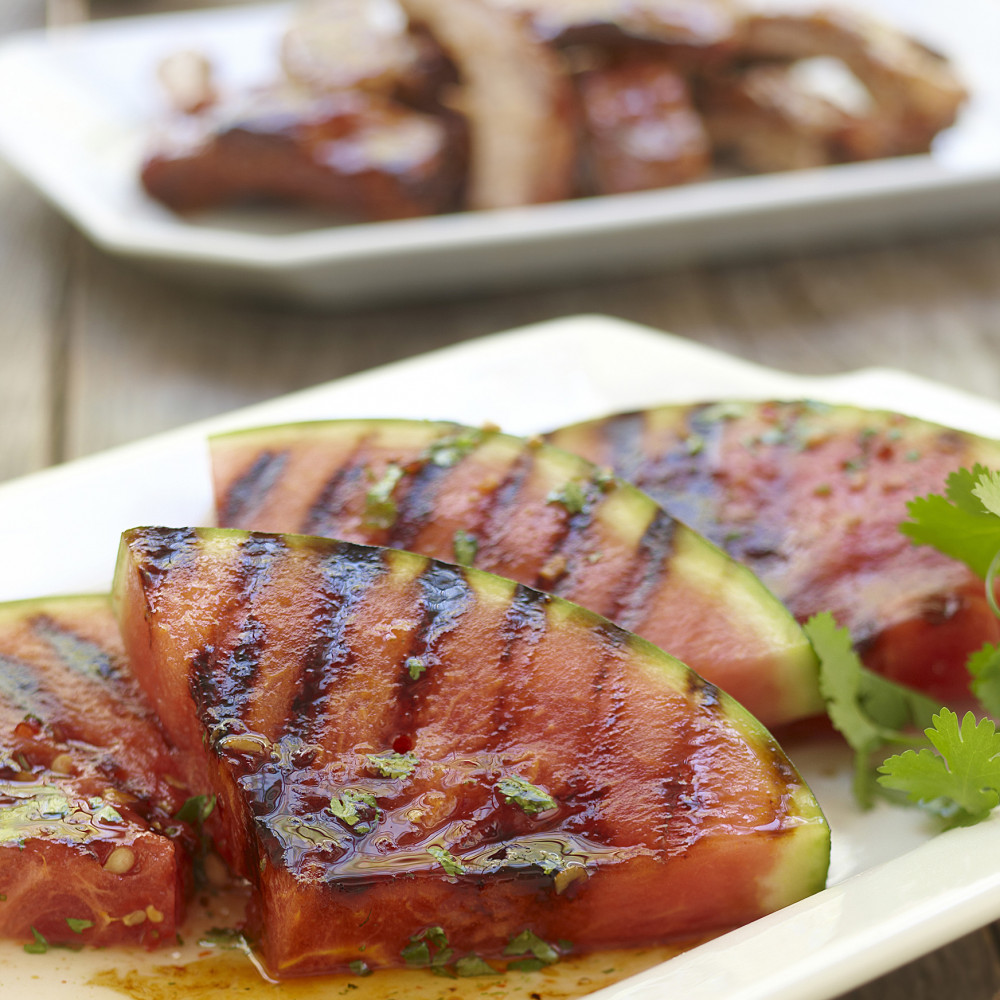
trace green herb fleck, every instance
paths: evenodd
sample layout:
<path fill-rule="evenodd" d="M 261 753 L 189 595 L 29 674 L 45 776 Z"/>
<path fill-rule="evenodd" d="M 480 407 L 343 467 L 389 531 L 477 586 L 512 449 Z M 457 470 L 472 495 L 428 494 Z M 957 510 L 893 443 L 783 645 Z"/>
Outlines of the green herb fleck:
<path fill-rule="evenodd" d="M 66 918 L 66 922 L 70 929 L 76 934 L 80 934 L 85 930 L 93 926 L 94 926 L 93 921 L 79 918 Z"/>
<path fill-rule="evenodd" d="M 481 958 L 476 955 L 469 955 L 461 958 L 455 963 L 455 971 L 459 977 L 496 976 L 498 972 Z"/>
<path fill-rule="evenodd" d="M 524 972 L 535 972 L 545 967 L 546 963 L 536 958 L 526 958 L 509 961 L 506 969 Z"/>
<path fill-rule="evenodd" d="M 409 657 L 406 662 L 406 666 L 410 677 L 413 681 L 419 679 L 427 669 L 426 665 L 422 659 L 418 657 Z"/>
<path fill-rule="evenodd" d="M 431 926 L 411 936 L 408 943 L 401 951 L 401 956 L 408 966 L 441 968 L 447 964 L 454 951 L 448 947 L 448 937 L 441 926 Z M 434 951 L 432 958 L 432 946 Z"/>
<path fill-rule="evenodd" d="M 404 474 L 403 468 L 393 462 L 386 466 L 381 478 L 366 493 L 363 520 L 364 526 L 387 530 L 394 525 L 397 515 L 397 506 L 391 495 Z"/>
<path fill-rule="evenodd" d="M 225 949 L 243 949 L 247 946 L 243 933 L 234 928 L 213 927 L 199 937 L 198 944 L 202 947 L 213 947 Z"/>
<path fill-rule="evenodd" d="M 400 779 L 409 777 L 413 774 L 418 762 L 416 754 L 412 752 L 401 754 L 393 752 L 386 754 L 365 754 L 370 765 L 383 777 Z"/>
<path fill-rule="evenodd" d="M 478 447 L 481 443 L 486 432 L 482 429 L 472 428 L 467 428 L 433 442 L 426 451 L 426 457 L 434 464 L 440 467 L 452 467 Z"/>
<path fill-rule="evenodd" d="M 705 444 L 705 440 L 703 436 L 696 433 L 692 433 L 683 441 L 684 450 L 688 455 L 693 456 L 700 454 L 704 450 Z"/>
<path fill-rule="evenodd" d="M 453 535 L 453 551 L 455 562 L 466 567 L 472 566 L 478 551 L 478 541 L 475 536 L 459 528 Z"/>
<path fill-rule="evenodd" d="M 34 940 L 24 945 L 23 950 L 30 954 L 43 954 L 47 952 L 49 946 L 47 941 L 32 925 L 31 930 Z"/>
<path fill-rule="evenodd" d="M 539 937 L 529 929 L 525 929 L 512 939 L 504 950 L 504 955 L 508 956 L 523 955 L 530 955 L 539 961 L 547 965 L 556 963 L 559 959 L 559 954 L 554 947 Z"/>
<path fill-rule="evenodd" d="M 465 873 L 467 870 L 461 860 L 444 848 L 437 846 L 430 846 L 427 852 L 437 859 L 448 875 L 457 875 Z"/>
<path fill-rule="evenodd" d="M 202 826 L 214 810 L 216 803 L 216 795 L 196 795 L 188 798 L 174 815 L 174 819 L 187 823 L 197 830 L 201 830 Z"/>
<path fill-rule="evenodd" d="M 339 796 L 331 797 L 330 810 L 334 816 L 349 826 L 358 834 L 365 834 L 371 831 L 377 822 L 378 818 L 377 800 L 372 793 L 359 789 L 345 788 Z M 370 814 L 374 811 L 374 817 Z"/>
<path fill-rule="evenodd" d="M 937 752 L 928 749 L 912 750 L 888 758 L 880 768 L 879 781 L 886 787 L 903 792 L 909 800 L 941 816 L 948 827 L 969 825 L 983 820 L 1000 801 L 1000 737 L 992 720 L 984 719 L 978 722 L 972 712 L 967 712 L 960 725 L 957 714 L 943 707 L 933 718 L 933 725 L 924 732 Z"/>
<path fill-rule="evenodd" d="M 911 450 L 907 451 L 904 457 L 906 461 L 911 463 L 919 461 L 921 457 L 921 451 L 912 448 Z"/>
<path fill-rule="evenodd" d="M 587 497 L 584 487 L 579 481 L 571 480 L 558 489 L 549 493 L 546 499 L 546 504 L 561 504 L 569 514 L 574 515 L 583 511 L 586 504 Z"/>
<path fill-rule="evenodd" d="M 505 798 L 508 803 L 513 803 L 519 806 L 529 815 L 534 815 L 557 807 L 556 801 L 546 792 L 542 789 L 517 776 L 503 777 L 498 781 L 496 786 L 498 790 Z"/>
<path fill-rule="evenodd" d="M 358 976 L 368 976 L 372 974 L 372 971 L 365 961 L 361 960 L 354 960 L 349 963 L 349 968 L 352 973 Z"/>
<path fill-rule="evenodd" d="M 832 488 L 830 484 L 826 483 L 816 485 L 813 490 L 813 495 L 818 496 L 828 496 L 832 494 Z"/>

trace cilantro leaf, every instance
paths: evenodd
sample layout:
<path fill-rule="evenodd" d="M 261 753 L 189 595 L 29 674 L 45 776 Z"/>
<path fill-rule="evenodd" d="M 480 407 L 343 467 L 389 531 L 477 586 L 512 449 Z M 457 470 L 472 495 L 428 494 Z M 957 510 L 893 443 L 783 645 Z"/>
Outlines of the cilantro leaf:
<path fill-rule="evenodd" d="M 371 832 L 379 817 L 376 797 L 371 793 L 360 789 L 345 788 L 339 796 L 331 797 L 330 810 L 333 815 L 349 826 L 357 833 L 362 835 Z"/>
<path fill-rule="evenodd" d="M 441 865 L 448 875 L 457 875 L 465 873 L 467 870 L 464 864 L 461 860 L 446 849 L 439 846 L 429 846 L 428 851 Z"/>
<path fill-rule="evenodd" d="M 933 494 L 912 501 L 906 506 L 911 519 L 900 524 L 900 531 L 917 544 L 928 545 L 970 567 L 976 574 L 985 579 L 995 554 L 1000 550 L 1000 519 L 984 506 L 982 495 L 994 503 L 1000 490 L 1000 481 L 996 475 L 977 463 L 972 470 L 960 469 L 948 476 L 945 496 Z"/>
<path fill-rule="evenodd" d="M 409 777 L 413 774 L 418 762 L 416 754 L 409 752 L 401 754 L 393 752 L 385 754 L 365 754 L 366 758 L 372 767 L 383 777 L 400 779 Z"/>
<path fill-rule="evenodd" d="M 462 529 L 457 529 L 453 537 L 453 553 L 455 562 L 462 566 L 469 567 L 473 565 L 478 551 L 479 543 L 476 537 Z"/>
<path fill-rule="evenodd" d="M 986 510 L 1000 518 L 1000 472 L 979 468 L 983 470 L 979 474 L 975 487 L 971 491 L 980 501 Z"/>
<path fill-rule="evenodd" d="M 546 792 L 542 789 L 517 776 L 509 776 L 500 779 L 496 786 L 498 791 L 503 795 L 507 802 L 519 805 L 528 815 L 534 815 L 557 807 L 557 802 Z"/>
<path fill-rule="evenodd" d="M 995 716 L 1000 716 L 1000 646 L 987 643 L 977 651 L 971 654 L 967 662 L 967 668 L 972 678 L 970 685 L 972 691 L 989 713 Z"/>
<path fill-rule="evenodd" d="M 45 937 L 38 932 L 34 926 L 30 927 L 33 937 L 33 941 L 29 943 L 24 944 L 23 949 L 26 953 L 33 954 L 43 954 L 48 951 L 49 945 Z"/>
<path fill-rule="evenodd" d="M 830 612 L 815 615 L 805 623 L 804 630 L 816 653 L 820 664 L 820 689 L 831 721 L 855 753 L 854 786 L 855 797 L 862 806 L 868 807 L 879 790 L 872 767 L 872 757 L 886 745 L 921 743 L 921 738 L 903 732 L 909 726 L 926 727 L 938 709 L 938 703 L 920 694 L 877 675 L 863 667 L 853 647 L 848 630 L 838 626 Z"/>
<path fill-rule="evenodd" d="M 93 921 L 81 918 L 66 918 L 66 922 L 72 932 L 80 934 L 85 930 L 94 926 Z"/>
<path fill-rule="evenodd" d="M 392 494 L 405 473 L 404 469 L 395 463 L 390 463 L 386 467 L 381 477 L 368 491 L 365 498 L 363 524 L 368 527 L 388 530 L 394 525 L 397 515 L 397 506 Z"/>
<path fill-rule="evenodd" d="M 551 945 L 542 939 L 529 929 L 525 929 L 513 938 L 504 949 L 504 956 L 524 955 L 528 954 L 544 964 L 555 964 L 559 959 L 559 952 Z"/>
<path fill-rule="evenodd" d="M 967 825 L 983 820 L 1000 801 L 1000 737 L 992 720 L 984 719 L 978 722 L 971 712 L 966 713 L 960 725 L 957 714 L 943 707 L 925 733 L 938 753 L 928 749 L 910 750 L 887 759 L 881 767 L 879 780 L 884 786 L 904 792 L 909 800 L 939 814 L 949 826 Z"/>

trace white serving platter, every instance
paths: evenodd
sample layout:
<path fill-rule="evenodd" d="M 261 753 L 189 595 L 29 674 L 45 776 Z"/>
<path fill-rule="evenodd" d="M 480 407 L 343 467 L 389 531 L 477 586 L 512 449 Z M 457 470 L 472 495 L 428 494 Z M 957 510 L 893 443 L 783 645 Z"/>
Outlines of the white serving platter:
<path fill-rule="evenodd" d="M 509 432 L 529 434 L 592 416 L 664 402 L 728 398 L 808 398 L 894 409 L 994 436 L 1000 431 L 1000 406 L 898 371 L 872 369 L 831 377 L 796 376 L 751 364 L 672 336 L 602 317 L 571 317 L 431 353 L 242 410 L 0 486 L 0 600 L 109 589 L 120 531 L 139 524 L 190 525 L 212 522 L 206 436 L 212 432 L 267 423 L 356 416 L 393 416 L 498 423 Z M 642 1000 L 670 996 L 693 1000 L 826 1000 L 1000 917 L 1000 819 L 937 836 L 919 812 L 885 806 L 860 812 L 850 796 L 850 759 L 826 745 L 797 746 L 793 754 L 828 815 L 835 839 L 829 889 L 593 995 L 604 1000 Z M 43 1000 L 107 1000 L 120 994 L 89 982 L 88 956 L 58 952 L 39 957 L 0 942 L 0 982 Z M 260 996 L 282 1000 L 283 993 L 262 983 Z M 98 956 L 106 967 L 115 955 L 106 951 Z"/>
<path fill-rule="evenodd" d="M 599 274 L 633 272 L 693 260 L 896 235 L 1000 218 L 1000 65 L 994 43 L 1000 36 L 1000 7 L 992 0 L 867 0 L 862 6 L 928 41 L 952 58 L 973 96 L 956 126 L 940 136 L 931 154 L 765 176 L 716 179 L 670 189 L 518 209 L 372 224 L 337 226 L 309 214 L 235 210 L 189 220 L 178 218 L 143 195 L 137 177 L 144 141 L 165 108 L 154 70 L 165 53 L 197 48 L 212 57 L 224 87 L 251 84 L 275 76 L 277 41 L 288 13 L 288 5 L 251 5 L 99 22 L 7 38 L 0 47 L 0 153 L 101 248 L 184 280 L 254 294 L 339 304 L 423 295 L 455 294 Z"/>

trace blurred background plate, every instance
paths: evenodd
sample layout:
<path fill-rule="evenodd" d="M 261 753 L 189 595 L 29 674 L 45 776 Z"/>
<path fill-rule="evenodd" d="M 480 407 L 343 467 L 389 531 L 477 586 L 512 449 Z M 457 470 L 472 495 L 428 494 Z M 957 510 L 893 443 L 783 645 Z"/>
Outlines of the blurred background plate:
<path fill-rule="evenodd" d="M 166 53 L 193 47 L 211 56 L 225 84 L 266 80 L 276 68 L 277 40 L 290 10 L 287 5 L 242 6 L 90 23 L 11 37 L 0 46 L 0 88 L 9 96 L 0 106 L 0 152 L 101 248 L 195 283 L 305 301 L 343 304 L 443 293 L 461 293 L 594 274 L 653 269 L 671 263 L 909 233 L 1000 217 L 1000 64 L 994 49 L 1000 34 L 1000 5 L 993 0 L 913 0 L 872 0 L 864 7 L 932 44 L 952 59 L 973 95 L 956 126 L 939 137 L 932 154 L 771 175 L 710 180 L 670 189 L 495 212 L 334 227 L 303 213 L 238 210 L 183 221 L 144 196 L 136 177 L 140 153 L 150 126 L 164 110 L 154 68 Z"/>

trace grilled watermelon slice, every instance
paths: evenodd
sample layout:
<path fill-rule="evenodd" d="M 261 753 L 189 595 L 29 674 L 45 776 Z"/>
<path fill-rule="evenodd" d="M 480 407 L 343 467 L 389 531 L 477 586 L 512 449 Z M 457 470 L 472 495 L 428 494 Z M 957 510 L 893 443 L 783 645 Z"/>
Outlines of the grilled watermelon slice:
<path fill-rule="evenodd" d="M 577 602 L 654 642 L 727 691 L 769 726 L 821 712 L 815 657 L 797 623 L 753 575 L 630 485 L 617 481 L 574 455 L 497 432 L 444 423 L 398 420 L 355 420 L 289 425 L 234 433 L 212 438 L 212 457 L 219 521 L 224 526 L 275 532 L 299 532 L 412 550 L 439 559 L 469 564 Z"/>
<path fill-rule="evenodd" d="M 116 625 L 107 597 L 76 597 L 23 601 L 0 606 L 0 937 L 26 939 L 32 947 L 48 944 L 151 945 L 174 941 L 190 873 L 191 829 L 173 817 L 185 803 L 174 760 L 125 661 Z"/>
<path fill-rule="evenodd" d="M 909 499 L 943 489 L 949 472 L 977 463 L 1000 468 L 1000 443 L 898 414 L 802 401 L 753 403 L 733 402 L 664 407 L 613 416 L 564 428 L 547 436 L 552 442 L 613 468 L 752 569 L 800 620 L 827 609 L 850 631 L 867 666 L 887 677 L 949 701 L 968 698 L 967 655 L 986 641 L 997 642 L 1000 629 L 988 605 L 983 583 L 963 566 L 928 548 L 916 548 L 899 530 Z"/>
<path fill-rule="evenodd" d="M 256 534 L 224 529 L 139 528 L 124 533 L 116 575 L 115 602 L 126 646 L 174 744 L 188 753 L 188 775 L 218 796 L 224 857 L 255 889 L 248 930 L 271 973 L 284 976 L 413 963 L 452 967 L 529 950 L 526 941 L 582 951 L 645 944 L 737 925 L 823 888 L 830 834 L 815 800 L 767 731 L 737 703 L 656 647 L 575 605 L 489 574 L 405 552 L 304 536 Z"/>

